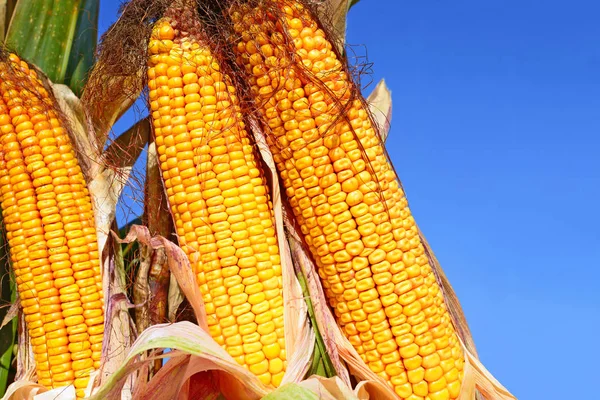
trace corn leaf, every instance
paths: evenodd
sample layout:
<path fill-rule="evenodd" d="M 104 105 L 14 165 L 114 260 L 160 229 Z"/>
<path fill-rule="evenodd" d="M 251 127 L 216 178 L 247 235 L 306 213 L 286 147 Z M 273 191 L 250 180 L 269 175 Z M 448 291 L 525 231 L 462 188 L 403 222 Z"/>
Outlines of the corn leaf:
<path fill-rule="evenodd" d="M 0 397 L 5 393 L 13 357 L 13 349 L 17 331 L 17 320 L 13 317 L 0 331 Z M 10 285 L 12 290 L 8 291 L 14 295 L 14 285 Z M 9 316 L 8 313 L 4 319 L 7 320 Z"/>
<path fill-rule="evenodd" d="M 180 382 L 172 382 L 174 386 L 178 384 L 184 384 L 186 380 L 195 373 L 208 370 L 217 370 L 226 372 L 236 378 L 227 383 L 239 391 L 240 398 L 255 399 L 261 398 L 267 394 L 269 390 L 253 375 L 241 366 L 203 330 L 197 325 L 185 321 L 172 324 L 164 324 L 152 326 L 141 334 L 131 348 L 123 363 L 93 395 L 89 400 L 97 400 L 109 398 L 120 392 L 128 376 L 142 365 L 137 360 L 139 355 L 149 350 L 156 349 L 172 349 L 179 350 L 178 357 L 174 357 L 169 360 L 165 368 L 172 362 L 181 363 L 181 368 L 186 368 L 186 376 L 180 377 Z M 181 352 L 194 356 L 189 359 L 187 363 L 182 363 Z M 152 362 L 152 359 L 148 358 L 144 362 Z M 175 387 L 178 392 L 181 387 Z"/>
<path fill-rule="evenodd" d="M 10 258 L 7 252 L 8 248 L 3 225 L 0 216 L 0 225 L 3 229 L 0 233 L 0 304 L 0 321 L 2 321 L 0 328 L 0 396 L 4 395 L 8 381 L 9 373 L 13 356 L 13 346 L 16 335 L 17 322 L 14 318 L 18 310 L 18 304 L 16 297 L 16 290 L 13 279 L 11 280 L 9 259 Z"/>
<path fill-rule="evenodd" d="M 319 376 L 312 376 L 300 382 L 287 384 L 282 386 L 264 398 L 266 400 L 311 400 L 315 399 L 324 400 L 365 400 L 369 398 L 367 392 L 354 392 L 346 385 L 342 381 L 339 377 L 326 378 Z"/>
<path fill-rule="evenodd" d="M 44 393 L 48 391 L 48 389 L 38 384 L 33 382 L 29 379 L 30 380 L 18 380 L 14 382 L 8 387 L 4 396 L 1 400 L 29 400 L 33 399 L 36 395 Z"/>
<path fill-rule="evenodd" d="M 263 398 L 263 400 L 318 400 L 321 398 L 317 394 L 294 383 L 290 383 L 282 386 L 273 392 Z"/>
<path fill-rule="evenodd" d="M 345 41 L 347 20 L 347 14 L 351 7 L 356 4 L 360 0 L 329 0 L 324 2 L 322 7 L 319 8 L 319 16 L 322 21 L 330 23 L 333 28 L 333 32 L 338 39 L 338 48 L 342 53 Z"/>
<path fill-rule="evenodd" d="M 5 392 L 7 387 L 8 379 L 13 352 L 13 346 L 14 336 L 2 343 L 9 344 L 0 357 L 0 396 L 3 396 Z M 1 340 L 5 341 L 5 338 L 1 338 Z M 6 330 L 10 332 L 10 329 Z M 8 328 L 12 327 L 7 327 Z"/>
<path fill-rule="evenodd" d="M 0 0 L 0 40 L 4 40 L 6 29 L 7 24 L 8 2 L 7 0 Z M 4 393 L 1 390 L 0 393 Z"/>
<path fill-rule="evenodd" d="M 73 44 L 69 56 L 69 60 L 67 66 L 65 81 L 70 87 L 74 93 L 80 96 L 84 87 L 88 73 L 92 66 L 94 61 L 94 56 L 97 40 L 99 5 L 99 0 L 80 0 L 81 4 Z"/>
<path fill-rule="evenodd" d="M 74 82 L 75 91 L 79 92 L 85 75 L 92 64 L 97 34 L 98 0 L 19 0 L 16 5 L 7 33 L 6 40 L 8 47 L 16 51 L 25 59 L 33 63 L 43 70 L 53 82 L 60 83 Z"/>
<path fill-rule="evenodd" d="M 390 127 L 392 115 L 392 101 L 391 92 L 387 86 L 383 78 L 377 85 L 367 99 L 370 110 L 375 122 L 379 128 L 379 132 L 383 142 L 387 139 L 387 137 Z"/>
<path fill-rule="evenodd" d="M 7 28 L 16 5 L 17 0 L 0 0 L 0 41 L 4 41 L 6 34 Z"/>

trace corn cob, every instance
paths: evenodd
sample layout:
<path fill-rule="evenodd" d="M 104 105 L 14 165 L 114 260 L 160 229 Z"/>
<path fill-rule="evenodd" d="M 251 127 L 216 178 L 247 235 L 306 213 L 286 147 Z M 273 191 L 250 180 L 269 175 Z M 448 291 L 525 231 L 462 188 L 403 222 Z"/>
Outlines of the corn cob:
<path fill-rule="evenodd" d="M 180 244 L 190 260 L 205 304 L 210 334 L 235 360 L 257 376 L 265 384 L 279 386 L 287 364 L 284 337 L 282 275 L 272 207 L 267 187 L 244 125 L 236 92 L 228 75 L 221 72 L 220 65 L 194 26 L 179 29 L 174 17 L 167 16 L 155 24 L 149 46 L 149 93 L 157 151 L 164 181 Z M 183 13 L 178 19 L 189 24 L 198 16 Z"/>
<path fill-rule="evenodd" d="M 10 249 L 10 255 L 35 358 L 39 383 L 48 387 L 59 387 L 73 383 L 79 397 L 83 397 L 83 389 L 87 386 L 90 371 L 99 367 L 104 326 L 100 268 L 92 206 L 83 176 L 67 133 L 54 109 L 53 101 L 34 70 L 12 53 L 6 61 L 0 61 L 0 142 L 1 146 L 0 171 L 0 188 L 3 217 Z"/>
<path fill-rule="evenodd" d="M 237 63 L 245 72 L 268 133 L 268 141 L 289 200 L 316 263 L 328 300 L 345 335 L 371 370 L 389 382 L 400 397 L 407 400 L 441 400 L 458 398 L 463 375 L 464 355 L 434 274 L 430 266 L 403 191 L 363 103 L 353 96 L 357 90 L 312 13 L 298 1 L 284 0 L 259 1 L 230 7 L 229 13 L 236 37 L 234 48 Z"/>

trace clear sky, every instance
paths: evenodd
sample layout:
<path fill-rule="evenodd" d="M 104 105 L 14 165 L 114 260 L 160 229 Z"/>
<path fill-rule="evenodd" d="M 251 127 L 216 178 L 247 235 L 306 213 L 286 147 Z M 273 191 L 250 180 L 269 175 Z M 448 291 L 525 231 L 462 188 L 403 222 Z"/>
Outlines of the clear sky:
<path fill-rule="evenodd" d="M 373 71 L 362 82 L 374 81 L 365 91 L 367 95 L 379 79 L 385 78 L 393 93 L 393 121 L 387 148 L 406 190 L 415 218 L 430 242 L 461 301 L 483 364 L 521 400 L 600 399 L 596 373 L 600 352 L 597 342 L 600 335 L 600 295 L 596 294 L 600 278 L 600 213 L 597 206 L 600 188 L 600 4 L 592 0 L 548 1 L 440 1 L 361 0 L 349 15 L 348 40 L 357 55 L 367 55 Z M 116 18 L 117 3 L 104 0 L 101 7 L 100 30 L 106 29 Z M 132 124 L 129 116 L 118 124 L 117 130 Z"/>

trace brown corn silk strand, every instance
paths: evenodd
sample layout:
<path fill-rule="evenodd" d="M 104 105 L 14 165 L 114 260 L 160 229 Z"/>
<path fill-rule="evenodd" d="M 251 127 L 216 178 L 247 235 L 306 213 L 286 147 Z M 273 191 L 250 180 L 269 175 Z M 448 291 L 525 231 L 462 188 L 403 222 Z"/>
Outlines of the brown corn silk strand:
<path fill-rule="evenodd" d="M 233 27 L 235 61 L 249 82 L 281 178 L 296 218 L 315 261 L 329 302 L 344 333 L 371 370 L 390 383 L 399 397 L 409 400 L 427 399 L 434 400 L 457 399 L 464 373 L 464 354 L 446 307 L 444 298 L 428 260 L 405 196 L 363 100 L 328 36 L 304 2 L 284 0 L 259 0 L 235 3 L 227 10 Z"/>
<path fill-rule="evenodd" d="M 256 375 L 264 384 L 278 386 L 287 366 L 284 336 L 282 274 L 272 207 L 266 183 L 245 127 L 235 89 L 229 76 L 222 71 L 219 60 L 212 51 L 198 24 L 197 14 L 190 9 L 173 6 L 154 27 L 149 45 L 148 81 L 150 104 L 159 161 L 180 244 L 190 261 L 205 304 L 210 334 L 239 363 Z"/>
<path fill-rule="evenodd" d="M 36 370 L 39 383 L 47 387 L 58 387 L 74 384 L 78 397 L 83 397 L 83 390 L 88 384 L 90 372 L 100 366 L 104 324 L 101 272 L 97 248 L 96 230 L 90 196 L 67 132 L 51 96 L 33 68 L 13 54 L 2 53 L 0 63 L 0 188 L 3 214 L 12 264 L 36 363 Z"/>

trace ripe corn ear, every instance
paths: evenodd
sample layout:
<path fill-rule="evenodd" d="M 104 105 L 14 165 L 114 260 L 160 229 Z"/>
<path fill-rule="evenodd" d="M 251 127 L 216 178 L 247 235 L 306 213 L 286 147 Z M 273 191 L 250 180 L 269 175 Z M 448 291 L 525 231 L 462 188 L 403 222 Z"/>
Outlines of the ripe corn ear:
<path fill-rule="evenodd" d="M 53 100 L 32 68 L 12 53 L 6 61 L 0 61 L 0 187 L 2 214 L 10 250 L 10 256 L 35 358 L 39 383 L 48 387 L 59 387 L 73 383 L 80 398 L 89 380 L 89 373 L 100 365 L 104 323 L 102 287 L 95 226 L 90 196 L 69 137 L 54 107 Z"/>
<path fill-rule="evenodd" d="M 190 260 L 205 304 L 210 334 L 235 360 L 256 375 L 264 384 L 278 386 L 281 381 L 287 364 L 284 335 L 283 312 L 282 273 L 272 207 L 265 181 L 243 122 L 236 91 L 228 75 L 221 72 L 220 65 L 196 27 L 180 28 L 189 33 L 184 35 L 172 18 L 167 16 L 155 25 L 149 45 L 148 79 L 150 103 L 158 155 L 164 181 L 180 244 Z M 193 21 L 197 16 L 183 13 L 179 20 Z"/>
<path fill-rule="evenodd" d="M 357 95 L 357 90 L 326 35 L 311 12 L 298 1 L 282 0 L 260 0 L 230 7 L 229 11 L 236 40 L 234 47 L 237 64 L 245 73 L 263 120 L 270 147 L 289 200 L 317 266 L 329 302 L 344 333 L 369 368 L 388 382 L 403 400 L 447 400 L 458 398 L 463 377 L 464 354 L 445 304 L 443 295 L 427 258 L 405 196 L 366 108 Z"/>

